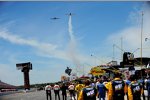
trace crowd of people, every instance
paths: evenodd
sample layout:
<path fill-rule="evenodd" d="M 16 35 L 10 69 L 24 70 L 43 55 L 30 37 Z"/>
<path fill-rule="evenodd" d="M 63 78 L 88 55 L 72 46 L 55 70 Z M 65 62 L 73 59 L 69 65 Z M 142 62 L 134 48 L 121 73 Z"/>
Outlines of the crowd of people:
<path fill-rule="evenodd" d="M 45 87 L 47 98 L 47 100 L 50 98 L 50 100 L 52 100 L 51 91 L 54 90 L 55 96 L 55 100 L 60 100 L 60 92 L 61 92 L 63 100 L 67 100 L 67 96 L 69 93 L 69 100 L 98 100 L 96 99 L 103 100 L 150 100 L 150 78 L 148 78 L 145 80 L 140 77 L 134 76 L 136 75 L 131 75 L 129 79 L 125 80 L 122 79 L 121 74 L 122 73 L 115 73 L 114 76 L 114 78 L 110 80 L 111 79 L 104 79 L 101 77 L 97 78 L 96 81 L 92 80 L 93 79 L 79 80 L 76 82 L 69 82 L 60 84 L 56 84 L 53 86 L 48 85 Z M 144 90 L 146 90 L 148 94 L 145 97 Z"/>

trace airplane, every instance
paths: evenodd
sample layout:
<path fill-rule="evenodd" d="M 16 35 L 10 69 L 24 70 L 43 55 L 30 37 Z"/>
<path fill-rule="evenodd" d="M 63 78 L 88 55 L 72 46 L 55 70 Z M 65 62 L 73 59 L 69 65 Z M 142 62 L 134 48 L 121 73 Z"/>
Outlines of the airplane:
<path fill-rule="evenodd" d="M 70 13 L 69 14 L 65 14 L 71 16 L 75 14 Z"/>
<path fill-rule="evenodd" d="M 61 18 L 54 17 L 50 19 L 55 20 L 59 19 Z"/>

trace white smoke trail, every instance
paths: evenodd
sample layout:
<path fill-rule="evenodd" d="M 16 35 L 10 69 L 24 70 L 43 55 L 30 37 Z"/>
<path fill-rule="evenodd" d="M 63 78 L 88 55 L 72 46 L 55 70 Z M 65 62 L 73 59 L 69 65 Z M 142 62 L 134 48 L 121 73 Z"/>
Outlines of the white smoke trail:
<path fill-rule="evenodd" d="M 70 58 L 77 67 L 78 67 L 80 66 L 80 62 L 77 56 L 78 55 L 77 52 L 77 43 L 75 37 L 73 33 L 72 22 L 71 16 L 69 16 L 68 28 L 70 40 L 68 48 L 69 46 L 68 50 L 69 48 L 69 50 L 68 54 Z"/>
<path fill-rule="evenodd" d="M 70 47 L 71 51 L 74 51 L 76 47 L 76 40 L 73 34 L 72 24 L 72 20 L 70 15 L 69 17 L 69 21 L 68 25 L 69 27 L 68 28 L 70 39 L 70 43 L 71 49 Z"/>

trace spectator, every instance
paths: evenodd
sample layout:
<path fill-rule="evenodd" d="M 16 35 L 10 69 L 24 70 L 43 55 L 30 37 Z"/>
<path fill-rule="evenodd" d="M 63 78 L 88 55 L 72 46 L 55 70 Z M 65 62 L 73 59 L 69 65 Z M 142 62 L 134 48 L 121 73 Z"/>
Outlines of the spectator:
<path fill-rule="evenodd" d="M 115 73 L 115 75 L 114 79 L 110 82 L 106 84 L 106 88 L 108 89 L 108 100 L 124 100 L 124 95 L 126 91 L 127 90 L 124 82 L 121 78 L 121 74 L 119 73 Z"/>
<path fill-rule="evenodd" d="M 100 83 L 97 85 L 98 94 L 99 100 L 102 100 L 100 99 L 105 100 L 106 94 L 106 90 L 107 90 L 105 86 L 102 81 L 103 80 L 99 80 Z"/>
<path fill-rule="evenodd" d="M 67 100 L 67 93 L 66 92 L 68 88 L 64 82 L 61 87 L 62 94 L 63 100 Z"/>
<path fill-rule="evenodd" d="M 74 84 L 70 83 L 69 87 L 68 88 L 70 95 L 71 100 L 72 100 L 73 97 L 74 99 L 75 100 L 76 100 L 75 95 L 75 88 Z"/>
<path fill-rule="evenodd" d="M 83 85 L 81 80 L 80 79 L 77 85 L 76 84 L 75 90 L 77 93 L 77 100 L 78 100 L 79 95 L 80 91 L 85 87 L 84 83 Z"/>
<path fill-rule="evenodd" d="M 97 91 L 95 87 L 94 89 L 90 84 L 90 80 L 86 80 L 85 82 L 85 86 L 81 91 L 79 94 L 78 100 L 96 100 Z"/>
<path fill-rule="evenodd" d="M 60 100 L 60 94 L 59 96 L 60 87 L 57 82 L 54 86 L 55 99 L 56 100 L 57 100 L 57 95 L 58 97 L 59 100 Z"/>
<path fill-rule="evenodd" d="M 50 99 L 51 100 L 52 100 L 51 93 L 52 88 L 51 85 L 47 85 L 45 88 L 47 100 L 48 100 L 48 96 Z"/>
<path fill-rule="evenodd" d="M 128 94 L 129 100 L 141 100 L 141 96 L 143 93 L 143 89 L 141 84 L 137 82 L 135 75 L 131 75 L 130 77 L 131 81 L 130 85 L 128 87 Z"/>
<path fill-rule="evenodd" d="M 146 100 L 150 100 L 150 77 L 149 77 L 146 82 L 146 86 L 148 94 L 147 98 L 149 98 Z"/>

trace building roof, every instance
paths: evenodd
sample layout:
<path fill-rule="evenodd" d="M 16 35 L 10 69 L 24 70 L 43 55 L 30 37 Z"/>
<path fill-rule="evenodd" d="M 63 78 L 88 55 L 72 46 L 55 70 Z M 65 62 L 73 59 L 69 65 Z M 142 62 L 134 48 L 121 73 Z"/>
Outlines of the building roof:
<path fill-rule="evenodd" d="M 17 87 L 3 82 L 0 80 L 0 89 L 16 89 Z"/>
<path fill-rule="evenodd" d="M 142 57 L 142 64 L 146 65 L 150 62 L 150 58 L 148 57 Z M 134 62 L 136 65 L 140 65 L 141 63 L 141 57 L 136 57 L 138 58 L 134 58 Z"/>

